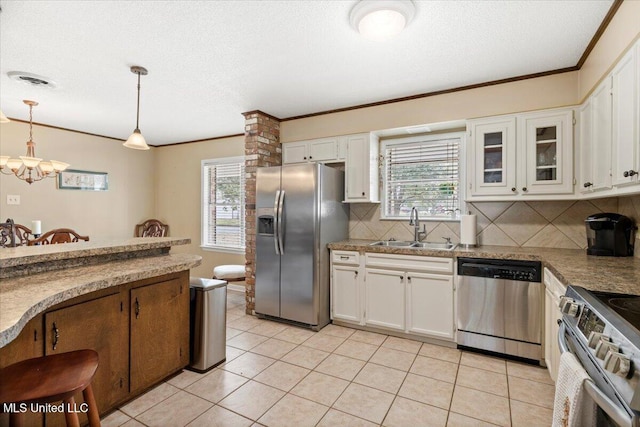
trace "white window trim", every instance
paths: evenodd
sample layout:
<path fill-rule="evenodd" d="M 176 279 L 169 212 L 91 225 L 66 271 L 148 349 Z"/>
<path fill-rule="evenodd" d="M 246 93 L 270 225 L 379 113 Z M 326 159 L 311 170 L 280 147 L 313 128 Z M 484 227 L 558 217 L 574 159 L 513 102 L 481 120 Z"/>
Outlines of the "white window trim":
<path fill-rule="evenodd" d="M 440 133 L 432 135 L 428 135 L 405 137 L 385 139 L 380 141 L 380 153 L 383 154 L 388 145 L 396 145 L 445 139 L 460 138 L 458 165 L 459 189 L 458 188 L 459 197 L 460 211 L 454 213 L 455 217 L 450 218 L 440 217 L 420 217 L 420 221 L 445 222 L 459 222 L 462 214 L 466 213 L 466 156 L 466 132 L 456 131 L 458 132 Z M 386 179 L 383 160 L 380 164 L 380 169 L 379 173 L 380 179 L 380 190 L 381 194 L 380 203 L 380 219 L 387 221 L 407 221 L 409 218 L 386 216 Z"/>
<path fill-rule="evenodd" d="M 217 245 L 209 245 L 205 244 L 206 240 L 205 233 L 205 212 L 204 177 L 204 166 L 219 164 L 238 163 L 245 162 L 245 156 L 233 156 L 235 157 L 230 157 L 211 159 L 207 159 L 201 160 L 201 177 L 200 181 L 201 185 L 200 191 L 201 197 L 201 205 L 200 209 L 201 217 L 201 241 L 200 248 L 206 251 L 211 251 L 224 253 L 241 254 L 245 254 L 246 250 L 246 241 L 244 246 L 241 248 Z"/>

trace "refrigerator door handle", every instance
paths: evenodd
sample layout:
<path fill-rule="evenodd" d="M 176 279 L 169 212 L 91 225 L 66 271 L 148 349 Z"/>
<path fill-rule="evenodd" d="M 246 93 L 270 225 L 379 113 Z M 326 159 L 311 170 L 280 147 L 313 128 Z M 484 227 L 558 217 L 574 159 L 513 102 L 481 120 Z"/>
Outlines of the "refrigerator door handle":
<path fill-rule="evenodd" d="M 279 199 L 277 215 L 277 236 L 279 251 L 280 255 L 284 254 L 283 233 L 283 208 L 285 196 L 285 191 L 281 189 Z"/>
<path fill-rule="evenodd" d="M 277 256 L 281 254 L 279 247 L 278 234 L 279 236 L 279 212 L 278 207 L 279 209 L 280 190 L 277 190 L 275 195 L 274 204 L 274 235 L 273 233 L 275 252 Z"/>

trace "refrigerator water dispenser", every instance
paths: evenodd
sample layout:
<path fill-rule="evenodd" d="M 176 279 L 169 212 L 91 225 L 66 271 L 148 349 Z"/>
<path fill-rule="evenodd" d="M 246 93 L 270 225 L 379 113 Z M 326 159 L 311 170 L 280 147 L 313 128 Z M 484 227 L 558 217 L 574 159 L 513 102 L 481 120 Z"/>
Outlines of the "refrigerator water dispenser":
<path fill-rule="evenodd" d="M 264 215 L 258 217 L 258 234 L 265 235 L 274 235 L 274 217 L 271 215 Z"/>

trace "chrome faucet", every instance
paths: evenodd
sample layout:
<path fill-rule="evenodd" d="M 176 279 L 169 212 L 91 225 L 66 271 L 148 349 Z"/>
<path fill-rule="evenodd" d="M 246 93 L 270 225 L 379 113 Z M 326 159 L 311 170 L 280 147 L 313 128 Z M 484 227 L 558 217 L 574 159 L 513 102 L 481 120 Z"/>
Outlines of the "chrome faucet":
<path fill-rule="evenodd" d="M 414 242 L 418 242 L 425 238 L 426 238 L 427 234 L 426 229 L 426 225 L 423 224 L 423 228 L 420 232 L 420 225 L 418 211 L 416 207 L 412 207 L 410 215 L 409 225 L 414 227 Z"/>

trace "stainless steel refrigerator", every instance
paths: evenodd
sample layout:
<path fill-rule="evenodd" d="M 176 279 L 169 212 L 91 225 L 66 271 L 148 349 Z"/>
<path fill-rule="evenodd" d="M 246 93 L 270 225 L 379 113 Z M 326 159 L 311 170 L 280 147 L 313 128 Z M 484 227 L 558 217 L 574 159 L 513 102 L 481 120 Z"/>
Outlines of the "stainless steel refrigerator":
<path fill-rule="evenodd" d="M 309 163 L 261 168 L 257 168 L 256 189 L 256 252 L 255 311 L 258 316 L 280 319 L 305 325 L 317 331 L 329 323 L 329 253 L 326 244 L 348 238 L 348 205 L 344 203 L 344 172 L 324 165 Z"/>

